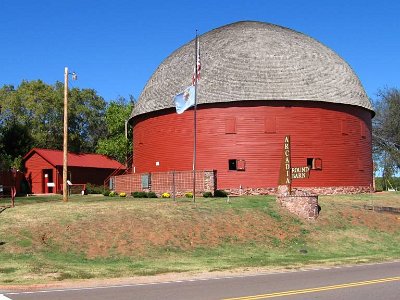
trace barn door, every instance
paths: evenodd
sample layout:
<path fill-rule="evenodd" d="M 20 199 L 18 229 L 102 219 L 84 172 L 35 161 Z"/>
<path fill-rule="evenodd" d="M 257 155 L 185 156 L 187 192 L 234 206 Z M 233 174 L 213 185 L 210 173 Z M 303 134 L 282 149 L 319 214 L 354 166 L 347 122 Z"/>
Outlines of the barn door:
<path fill-rule="evenodd" d="M 54 184 L 53 177 L 53 170 L 51 169 L 44 169 L 43 172 L 43 192 L 47 194 L 48 193 L 53 193 Z"/>

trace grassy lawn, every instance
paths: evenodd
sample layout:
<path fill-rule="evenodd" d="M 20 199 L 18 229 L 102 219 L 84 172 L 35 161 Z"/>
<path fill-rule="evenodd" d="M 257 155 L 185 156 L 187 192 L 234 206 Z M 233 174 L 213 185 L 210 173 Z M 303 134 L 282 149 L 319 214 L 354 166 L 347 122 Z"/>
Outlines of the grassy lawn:
<path fill-rule="evenodd" d="M 40 283 L 72 279 L 127 277 L 137 275 L 150 275 L 170 272 L 213 271 L 252 267 L 282 267 L 291 268 L 312 264 L 338 264 L 400 259 L 400 215 L 378 213 L 362 209 L 364 204 L 371 205 L 400 207 L 400 193 L 378 193 L 347 196 L 320 196 L 319 201 L 322 208 L 320 217 L 314 222 L 304 221 L 279 208 L 273 196 L 256 196 L 235 198 L 228 204 L 224 198 L 198 198 L 195 204 L 188 199 L 142 199 L 95 196 L 71 196 L 69 203 L 63 203 L 60 196 L 17 198 L 16 208 L 3 211 L 0 215 L 0 284 L 6 285 Z M 0 199 L 0 206 L 9 205 L 9 199 Z"/>

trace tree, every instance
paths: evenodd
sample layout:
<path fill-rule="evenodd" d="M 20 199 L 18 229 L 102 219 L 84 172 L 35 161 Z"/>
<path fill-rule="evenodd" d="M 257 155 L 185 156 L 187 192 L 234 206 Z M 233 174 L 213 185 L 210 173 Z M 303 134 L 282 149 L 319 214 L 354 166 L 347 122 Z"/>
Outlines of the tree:
<path fill-rule="evenodd" d="M 0 158 L 2 162 L 9 160 L 13 161 L 27 153 L 32 147 L 59 149 L 63 149 L 63 105 L 64 85 L 58 81 L 53 85 L 49 85 L 40 80 L 24 81 L 16 88 L 11 85 L 4 85 L 0 90 L 0 104 L 2 108 L 0 115 L 0 138 L 1 142 L 0 153 Z M 106 103 L 104 99 L 98 95 L 94 89 L 83 89 L 73 88 L 69 93 L 69 151 L 78 152 L 94 152 L 97 146 L 98 139 L 107 133 L 104 121 Z"/>
<path fill-rule="evenodd" d="M 379 91 L 378 98 L 374 103 L 376 115 L 373 120 L 373 150 L 374 160 L 383 173 L 383 179 L 385 183 L 397 172 L 400 170 L 400 90 L 394 88 L 388 89 L 389 88 Z"/>
<path fill-rule="evenodd" d="M 75 88 L 71 90 L 68 100 L 69 102 L 69 114 L 68 118 L 69 122 L 69 147 L 70 151 L 79 152 L 95 152 L 97 145 L 99 139 L 107 134 L 107 127 L 104 121 L 106 109 L 107 105 L 103 98 L 97 95 L 96 91 L 92 89 L 84 89 L 82 90 Z"/>
<path fill-rule="evenodd" d="M 108 104 L 105 116 L 105 121 L 107 128 L 107 135 L 98 141 L 97 153 L 107 155 L 115 159 L 124 164 L 132 152 L 132 130 L 129 125 L 128 128 L 127 139 L 125 136 L 125 125 L 130 115 L 134 105 L 133 98 L 128 101 L 122 97 L 115 101 L 112 101 Z"/>
<path fill-rule="evenodd" d="M 2 157 L 3 163 L 5 168 L 14 167 L 18 169 L 22 169 L 21 163 L 21 159 L 30 149 L 30 145 L 33 144 L 33 138 L 32 138 L 28 128 L 25 125 L 14 122 L 9 124 L 4 128 L 0 137 L 0 143 L 2 146 Z"/>

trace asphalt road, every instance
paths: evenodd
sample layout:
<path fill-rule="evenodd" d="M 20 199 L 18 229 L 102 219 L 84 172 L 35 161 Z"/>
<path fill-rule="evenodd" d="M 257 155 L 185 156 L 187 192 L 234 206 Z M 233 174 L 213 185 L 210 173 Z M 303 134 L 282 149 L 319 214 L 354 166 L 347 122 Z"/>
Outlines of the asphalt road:
<path fill-rule="evenodd" d="M 204 278 L 180 281 L 97 287 L 90 288 L 23 292 L 0 291 L 0 300 L 35 299 L 109 299 L 113 300 L 154 299 L 211 299 L 248 300 L 277 298 L 294 300 L 307 299 L 322 299 L 327 300 L 350 299 L 355 300 L 359 299 L 366 300 L 378 299 L 393 300 L 400 300 L 400 261 L 386 263 L 303 270 L 299 271 L 290 271 L 242 276 L 215 278 Z"/>

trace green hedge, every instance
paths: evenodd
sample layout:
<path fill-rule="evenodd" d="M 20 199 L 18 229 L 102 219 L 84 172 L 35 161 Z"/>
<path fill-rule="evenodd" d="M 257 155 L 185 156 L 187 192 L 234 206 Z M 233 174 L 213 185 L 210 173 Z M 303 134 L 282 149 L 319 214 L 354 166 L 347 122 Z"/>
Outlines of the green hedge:
<path fill-rule="evenodd" d="M 132 192 L 131 195 L 135 198 L 157 198 L 157 195 L 153 192 L 136 191 L 134 192 Z"/>
<path fill-rule="evenodd" d="M 226 191 L 222 190 L 215 190 L 214 195 L 214 197 L 227 197 L 228 195 L 228 193 Z"/>
<path fill-rule="evenodd" d="M 104 194 L 105 191 L 103 186 L 97 185 L 91 183 L 87 183 L 86 186 L 86 194 Z M 108 192 L 110 191 L 107 188 Z"/>
<path fill-rule="evenodd" d="M 155 192 L 148 192 L 147 194 L 147 198 L 157 198 L 157 196 Z"/>
<path fill-rule="evenodd" d="M 213 196 L 211 192 L 204 192 L 203 195 L 204 198 L 212 197 Z"/>

